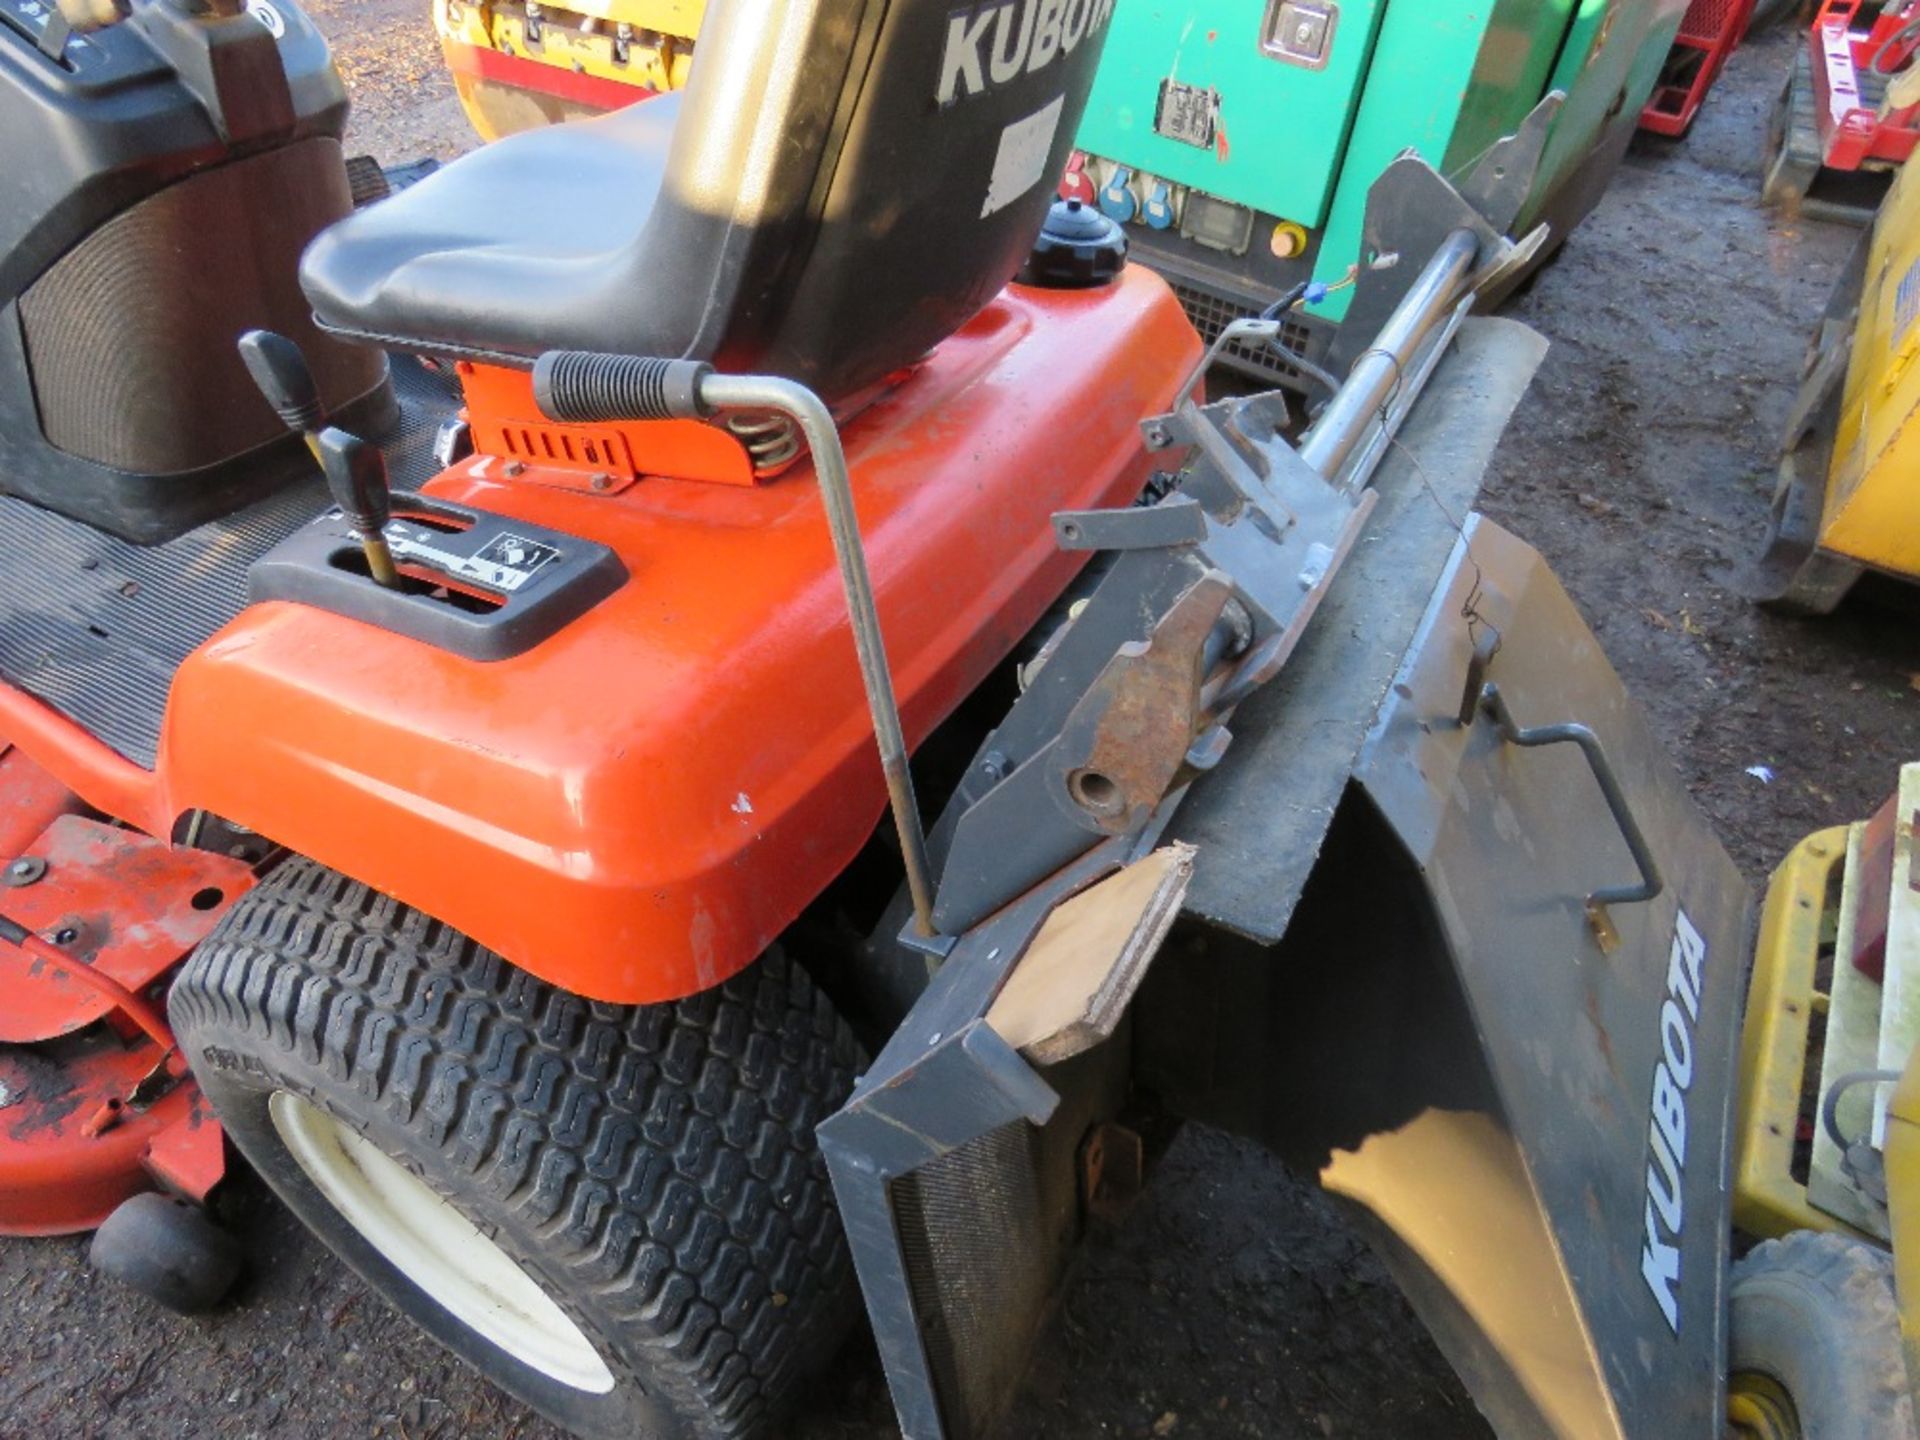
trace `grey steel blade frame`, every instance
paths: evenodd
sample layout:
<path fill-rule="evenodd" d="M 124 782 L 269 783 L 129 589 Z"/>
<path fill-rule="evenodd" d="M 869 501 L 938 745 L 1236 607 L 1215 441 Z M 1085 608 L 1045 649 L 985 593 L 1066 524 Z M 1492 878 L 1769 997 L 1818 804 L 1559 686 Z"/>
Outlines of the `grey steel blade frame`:
<path fill-rule="evenodd" d="M 1582 1372 L 1616 1411 L 1586 1427 L 1525 1423 L 1517 1390 L 1489 1373 L 1467 1375 L 1499 1433 L 1706 1438 L 1720 1434 L 1732 1114 L 1740 1021 L 1753 920 L 1750 893 L 1565 591 L 1535 551 L 1485 518 L 1472 515 L 1361 754 L 1354 777 L 1420 873 L 1499 1100 L 1497 1116 L 1516 1148 L 1588 1350 Z M 1691 1073 L 1681 1091 L 1687 1118 L 1674 1227 L 1652 1202 L 1657 1074 L 1668 1042 L 1668 1005 L 1689 1014 Z M 1489 1316 L 1506 1303 L 1497 1273 L 1476 1290 L 1434 1308 L 1413 1297 L 1450 1355 L 1461 1354 L 1462 1316 Z M 1474 672 L 1475 632 L 1488 626 L 1504 637 L 1488 668 L 1503 702 L 1462 707 L 1462 684 Z M 1501 1364 L 1540 1396 L 1560 1387 L 1525 1345 L 1508 1350 Z M 1676 1254 L 1672 1313 L 1663 1315 L 1648 1259 L 1655 1243 Z M 1675 999 L 1684 934 L 1699 945 L 1698 987 Z M 1589 921 L 1596 891 L 1613 906 L 1610 942 Z M 1538 743 L 1517 746 L 1511 709 L 1553 722 L 1517 732 Z M 1630 862 L 1642 870 L 1642 885 L 1600 888 Z"/>
<path fill-rule="evenodd" d="M 1156 826 L 1137 836 L 1107 842 L 961 939 L 913 1011 L 858 1082 L 846 1105 L 817 1129 L 905 1440 L 943 1440 L 948 1434 L 922 1335 L 891 1200 L 891 1183 L 1013 1120 L 1045 1125 L 1060 1099 L 1035 1070 L 986 1023 L 984 1017 L 1008 974 L 1056 905 L 1150 850 L 1162 831 Z"/>
<path fill-rule="evenodd" d="M 1199 406 L 1189 397 L 1172 413 L 1146 421 L 1141 429 L 1150 450 L 1191 446 L 1194 456 L 1180 492 L 1154 506 L 1095 515 L 1056 516 L 1056 533 L 1067 548 L 1091 548 L 1094 535 L 1120 558 L 1004 724 L 985 742 L 930 846 L 938 878 L 932 911 L 936 929 L 954 935 L 981 921 L 1114 830 L 1103 818 L 1078 813 L 1062 790 L 1098 750 L 1104 714 L 1129 700 L 1103 701 L 1103 690 L 1124 683 L 1113 671 L 1127 651 L 1148 647 L 1179 596 L 1211 572 L 1231 583 L 1233 602 L 1216 627 L 1205 713 L 1196 715 L 1192 742 L 1216 757 L 1232 737 L 1226 727 L 1237 705 L 1280 672 L 1359 536 L 1375 497 L 1366 485 L 1467 313 L 1476 266 L 1490 246 L 1479 229 L 1462 225 L 1410 279 L 1385 328 L 1297 450 L 1285 439 L 1275 393 Z M 1422 161 L 1401 161 L 1375 195 L 1390 211 L 1404 186 L 1446 186 Z M 1129 793 L 1130 813 L 1143 814 L 1163 797 Z M 1178 526 L 1166 522 L 1175 505 L 1187 507 Z M 1196 754 L 1191 768 L 1203 769 L 1208 755 Z"/>
<path fill-rule="evenodd" d="M 1046 916 L 1060 900 L 1148 846 L 1225 747 L 1224 716 L 1281 668 L 1328 588 L 1376 497 L 1364 487 L 1398 421 L 1406 417 L 1470 305 L 1475 281 L 1512 249 L 1502 234 L 1422 161 L 1405 155 L 1376 186 L 1369 205 L 1375 237 L 1404 223 L 1410 246 L 1431 246 L 1417 274 L 1390 264 L 1363 279 L 1362 297 L 1384 311 L 1380 330 L 1314 428 L 1312 460 L 1285 441 L 1272 395 L 1200 406 L 1190 401 L 1142 426 L 1149 450 L 1191 445 L 1194 458 L 1179 492 L 1148 508 L 1056 519 L 1056 535 L 1066 549 L 1108 548 L 1117 560 L 1003 723 L 984 744 L 933 836 L 932 859 L 944 868 L 933 898 L 935 921 L 954 937 L 928 988 L 847 1105 L 818 1130 L 905 1435 L 912 1440 L 945 1440 L 949 1435 L 892 1205 L 893 1181 L 1007 1123 L 1044 1124 L 1055 1108 L 1051 1090 L 983 1022 L 988 1004 Z M 1089 710 L 1126 656 L 1136 661 L 1164 623 L 1206 586 L 1230 583 L 1231 601 L 1196 652 L 1211 669 L 1186 762 L 1152 803 L 1129 809 L 1122 834 L 1096 823 L 1065 831 L 1065 851 L 1033 853 L 1030 839 L 1046 820 L 1058 831 L 1067 789 L 1051 753 L 1085 732 Z M 971 857 L 969 901 L 942 914 L 961 852 Z M 885 749 L 884 692 L 870 691 Z M 998 745 L 1017 733 L 1026 746 L 1011 758 Z M 904 839 L 917 832 L 917 818 L 895 814 Z M 736 403 L 780 406 L 759 390 Z M 898 936 L 902 956 L 925 948 Z M 966 836 L 968 819 L 988 821 Z"/>
<path fill-rule="evenodd" d="M 1025 1062 L 1009 1055 L 981 1019 L 1034 928 L 1054 904 L 1159 839 L 1156 831 L 1125 848 L 1112 841 L 959 939 L 949 959 L 859 1086 L 851 1103 L 819 1131 L 904 1434 L 915 1440 L 944 1440 L 973 1432 L 948 1430 L 890 1199 L 892 1182 L 1019 1115 L 1037 1125 L 1053 1113 L 1051 1095 L 1029 1088 Z M 1448 509 L 1466 511 L 1474 483 L 1454 478 L 1461 466 L 1477 474 L 1544 347 L 1511 321 L 1482 321 L 1459 393 L 1496 412 L 1496 420 L 1446 409 L 1414 417 L 1408 459 L 1387 462 L 1398 478 L 1389 497 L 1397 533 L 1427 527 L 1445 532 L 1403 606 L 1407 635 L 1427 607 L 1454 532 L 1414 483 L 1416 464 L 1431 470 Z M 1139 529 L 1118 522 L 1139 515 L 1151 540 L 1165 546 L 1201 538 L 1196 502 L 1177 496 L 1154 508 L 1057 521 L 1062 540 L 1124 545 Z M 1279 743 L 1319 777 L 1324 769 L 1346 772 L 1402 652 L 1389 644 L 1376 687 L 1347 687 L 1358 710 L 1348 748 L 1331 757 L 1284 735 Z M 1217 867 L 1234 871 L 1275 864 L 1268 847 L 1282 843 L 1268 827 L 1251 837 L 1240 823 L 1230 842 L 1201 836 Z M 1279 812 L 1318 837 L 1333 809 L 1311 796 L 1294 796 L 1256 807 L 1264 814 Z M 1226 759 L 1232 795 L 1248 789 L 1244 762 L 1266 756 L 1267 734 L 1256 727 Z M 1357 561 L 1363 571 L 1383 560 L 1404 587 L 1409 555 L 1403 543 Z M 1200 785 L 1179 818 L 1231 797 L 1228 790 Z M 1450 368 L 1440 372 L 1435 400 L 1456 401 Z M 1333 728 L 1309 718 L 1310 739 Z M 1268 691 L 1258 698 L 1263 710 L 1284 697 Z M 1031 1324 L 1031 1316 L 1007 1316 L 1008 1324 Z M 1324 649 L 1332 631 L 1307 641 Z M 1173 816 L 1179 795 L 1163 811 Z"/>

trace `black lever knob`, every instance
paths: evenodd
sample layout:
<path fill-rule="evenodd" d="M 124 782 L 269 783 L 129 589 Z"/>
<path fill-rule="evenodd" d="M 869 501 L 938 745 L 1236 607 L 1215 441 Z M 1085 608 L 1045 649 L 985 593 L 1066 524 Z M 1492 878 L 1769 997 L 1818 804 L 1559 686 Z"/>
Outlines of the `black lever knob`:
<path fill-rule="evenodd" d="M 362 544 L 372 578 L 384 586 L 398 587 L 398 575 L 384 533 L 392 512 L 391 493 L 385 459 L 378 446 L 331 426 L 319 432 L 314 445 L 335 503 L 340 507 Z"/>
<path fill-rule="evenodd" d="M 252 380 L 286 426 L 307 438 L 310 446 L 318 432 L 327 426 L 328 418 L 309 364 L 298 345 L 277 333 L 257 329 L 244 333 L 237 345 Z"/>

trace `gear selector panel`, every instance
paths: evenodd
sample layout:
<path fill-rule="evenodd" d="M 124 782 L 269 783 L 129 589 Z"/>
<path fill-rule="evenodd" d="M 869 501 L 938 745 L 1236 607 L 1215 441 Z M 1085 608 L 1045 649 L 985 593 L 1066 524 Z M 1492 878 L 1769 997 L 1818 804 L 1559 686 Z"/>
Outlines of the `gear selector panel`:
<path fill-rule="evenodd" d="M 398 584 L 382 584 L 370 572 L 362 536 L 344 510 L 332 508 L 263 556 L 248 574 L 250 601 L 284 600 L 328 610 L 474 660 L 493 661 L 520 654 L 545 640 L 619 588 L 628 573 L 617 555 L 606 546 L 519 520 L 400 492 L 382 532 L 398 574 Z"/>

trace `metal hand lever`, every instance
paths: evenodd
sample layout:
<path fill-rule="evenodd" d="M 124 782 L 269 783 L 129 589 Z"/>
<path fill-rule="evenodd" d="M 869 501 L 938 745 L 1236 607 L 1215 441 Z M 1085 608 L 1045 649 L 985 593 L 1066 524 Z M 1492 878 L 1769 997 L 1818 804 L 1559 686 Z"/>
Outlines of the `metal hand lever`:
<path fill-rule="evenodd" d="M 1607 913 L 1607 906 L 1652 902 L 1665 888 L 1660 870 L 1594 731 L 1583 724 L 1567 723 L 1527 728 L 1517 724 L 1496 683 L 1489 682 L 1480 690 L 1480 703 L 1508 742 L 1525 749 L 1571 742 L 1579 747 L 1640 872 L 1641 880 L 1637 885 L 1605 887 L 1594 890 L 1584 900 L 1588 922 L 1603 950 L 1611 950 L 1618 945 L 1618 934 Z"/>
<path fill-rule="evenodd" d="M 931 867 L 909 766 L 909 757 L 861 536 L 844 452 L 832 414 L 818 396 L 801 384 L 780 377 L 721 375 L 702 362 L 575 352 L 549 352 L 538 359 L 532 376 L 536 402 L 544 415 L 559 421 L 584 422 L 647 419 L 702 419 L 726 410 L 776 411 L 796 421 L 807 440 L 826 511 L 917 923 L 922 936 L 935 936 Z"/>
<path fill-rule="evenodd" d="M 314 445 L 335 503 L 341 508 L 361 543 L 373 580 L 389 588 L 399 588 L 399 577 L 384 532 L 391 515 L 391 496 L 384 456 L 376 445 L 331 426 L 319 433 Z"/>

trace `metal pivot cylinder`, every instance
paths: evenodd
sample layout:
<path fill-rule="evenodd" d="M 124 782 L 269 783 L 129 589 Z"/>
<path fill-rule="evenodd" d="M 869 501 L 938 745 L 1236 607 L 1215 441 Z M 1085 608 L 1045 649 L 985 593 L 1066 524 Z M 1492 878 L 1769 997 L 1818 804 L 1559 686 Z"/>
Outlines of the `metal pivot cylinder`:
<path fill-rule="evenodd" d="M 1475 232 L 1463 228 L 1449 234 L 1390 316 L 1371 347 L 1357 359 L 1346 380 L 1302 439 L 1301 457 L 1324 477 L 1335 478 L 1396 392 L 1422 343 L 1460 300 L 1480 255 L 1481 243 Z"/>

